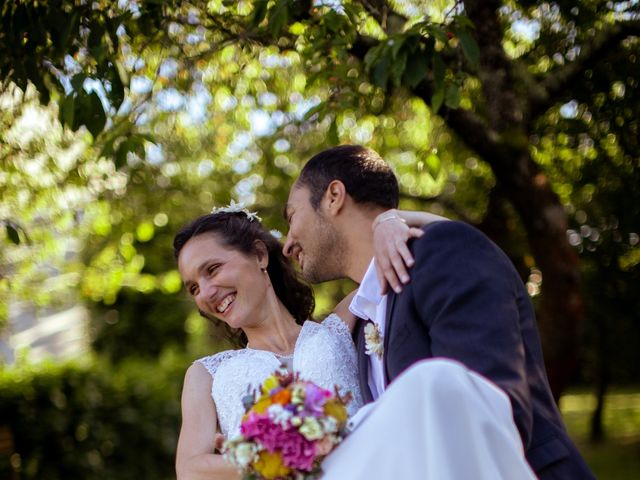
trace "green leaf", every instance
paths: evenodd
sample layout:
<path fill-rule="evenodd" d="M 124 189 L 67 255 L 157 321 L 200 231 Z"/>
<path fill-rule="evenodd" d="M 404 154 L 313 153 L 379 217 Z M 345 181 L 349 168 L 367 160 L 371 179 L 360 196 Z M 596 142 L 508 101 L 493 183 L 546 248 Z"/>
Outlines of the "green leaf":
<path fill-rule="evenodd" d="M 437 154 L 431 153 L 425 160 L 425 164 L 427 171 L 431 177 L 435 180 L 438 176 L 440 172 L 441 168 L 441 161 Z"/>
<path fill-rule="evenodd" d="M 390 72 L 389 71 L 391 60 L 389 52 L 385 52 L 385 53 L 379 60 L 375 65 L 373 70 L 372 77 L 373 83 L 381 88 L 386 89 L 387 84 Z"/>
<path fill-rule="evenodd" d="M 305 113 L 304 118 L 305 121 L 309 120 L 313 115 L 318 114 L 324 110 L 326 106 L 326 102 L 320 102 L 319 104 L 311 108 Z"/>
<path fill-rule="evenodd" d="M 407 58 L 407 50 L 403 49 L 398 55 L 395 60 L 391 74 L 391 78 L 392 82 L 395 87 L 399 87 L 401 84 L 401 80 L 406 68 Z"/>
<path fill-rule="evenodd" d="M 334 117 L 332 121 L 327 135 L 327 139 L 329 143 L 329 145 L 337 145 L 339 144 L 339 140 L 337 124 L 336 118 Z"/>
<path fill-rule="evenodd" d="M 289 0 L 277 0 L 275 5 L 271 11 L 271 14 L 269 18 L 268 26 L 269 30 L 274 37 L 279 35 L 283 28 L 288 23 L 289 11 Z"/>
<path fill-rule="evenodd" d="M 70 82 L 74 90 L 74 91 L 79 92 L 83 87 L 84 81 L 85 81 L 87 77 L 88 76 L 82 73 L 78 73 L 72 77 Z"/>
<path fill-rule="evenodd" d="M 102 131 L 106 123 L 106 115 L 101 100 L 95 91 L 89 94 L 86 98 L 88 98 L 88 102 L 85 103 L 88 108 L 84 121 L 87 128 L 90 131 L 94 138 L 98 136 Z"/>
<path fill-rule="evenodd" d="M 413 88 L 419 84 L 423 80 L 428 69 L 428 63 L 429 59 L 425 52 L 419 51 L 408 57 L 403 79 L 403 84 L 409 88 Z"/>
<path fill-rule="evenodd" d="M 256 0 L 255 4 L 252 18 L 250 23 L 251 27 L 255 28 L 259 26 L 259 25 L 264 19 L 267 13 L 268 5 L 268 0 Z"/>
<path fill-rule="evenodd" d="M 431 107 L 433 111 L 434 114 L 437 113 L 440 108 L 441 107 L 444 100 L 444 87 L 440 86 L 434 93 L 432 96 L 431 101 Z"/>
<path fill-rule="evenodd" d="M 132 135 L 121 143 L 120 144 L 117 149 L 114 161 L 117 170 L 125 166 L 127 162 L 127 154 L 130 152 L 136 154 L 141 157 L 144 157 L 145 153 L 144 144 L 145 138 L 141 135 L 134 134 L 136 135 Z"/>
<path fill-rule="evenodd" d="M 91 54 L 94 58 L 98 64 L 102 62 L 105 56 L 108 52 L 107 46 L 103 43 L 103 39 L 105 32 L 104 26 L 95 23 L 90 27 L 91 29 L 87 42 L 87 45 Z"/>
<path fill-rule="evenodd" d="M 465 56 L 473 68 L 478 68 L 479 66 L 480 52 L 477 43 L 471 34 L 468 30 L 460 29 L 456 29 L 456 35 L 457 35 L 463 50 Z"/>
<path fill-rule="evenodd" d="M 365 66 L 369 71 L 378 61 L 387 47 L 386 43 L 380 43 L 374 47 L 370 48 L 365 55 L 364 60 Z"/>
<path fill-rule="evenodd" d="M 472 21 L 465 15 L 457 15 L 454 20 L 455 23 L 459 25 L 459 26 L 468 30 L 474 29 L 475 27 Z"/>
<path fill-rule="evenodd" d="M 111 102 L 116 110 L 117 111 L 123 102 L 125 94 L 124 87 L 120 74 L 117 68 L 114 64 L 110 64 L 109 69 L 105 78 L 110 82 L 111 90 L 108 95 Z"/>
<path fill-rule="evenodd" d="M 6 227 L 7 235 L 11 242 L 17 245 L 21 244 L 20 243 L 20 238 L 18 230 L 11 224 L 10 223 L 6 223 Z"/>
<path fill-rule="evenodd" d="M 398 53 L 403 46 L 406 38 L 404 35 L 396 35 L 387 41 L 390 46 L 393 61 L 396 60 Z"/>
<path fill-rule="evenodd" d="M 74 102 L 75 94 L 72 93 L 64 98 L 60 104 L 59 109 L 59 119 L 62 124 L 67 126 L 72 129 L 74 129 L 74 125 L 75 107 Z"/>
<path fill-rule="evenodd" d="M 424 28 L 428 34 L 437 40 L 438 40 L 446 45 L 448 44 L 448 38 L 445 31 L 441 28 L 435 25 L 431 24 Z"/>
<path fill-rule="evenodd" d="M 443 89 L 444 80 L 445 74 L 445 65 L 441 57 L 437 53 L 432 56 L 432 64 L 434 80 L 435 88 L 436 90 Z"/>
<path fill-rule="evenodd" d="M 459 87 L 455 84 L 449 84 L 446 90 L 445 99 L 445 103 L 448 107 L 452 109 L 456 109 L 459 107 L 460 99 Z"/>

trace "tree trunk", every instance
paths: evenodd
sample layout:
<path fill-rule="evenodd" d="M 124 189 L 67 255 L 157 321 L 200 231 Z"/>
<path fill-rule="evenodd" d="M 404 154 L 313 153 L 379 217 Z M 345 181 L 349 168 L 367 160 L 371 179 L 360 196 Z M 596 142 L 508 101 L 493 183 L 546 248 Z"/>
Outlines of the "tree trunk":
<path fill-rule="evenodd" d="M 578 338 L 584 315 L 584 309 L 580 286 L 580 275 L 578 255 L 568 242 L 566 236 L 567 224 L 563 206 L 545 176 L 531 159 L 528 152 L 521 152 L 520 158 L 514 160 L 519 168 L 502 169 L 497 163 L 493 168 L 498 180 L 505 190 L 505 194 L 516 210 L 527 233 L 530 249 L 543 276 L 541 304 L 537 317 L 539 329 L 544 340 L 543 344 L 547 371 L 551 388 L 557 403 L 565 388 L 572 378 L 578 364 Z"/>
<path fill-rule="evenodd" d="M 605 436 L 603 421 L 603 415 L 605 400 L 610 378 L 610 371 L 608 366 L 607 331 L 606 325 L 603 318 L 597 319 L 598 345 L 598 360 L 596 394 L 596 406 L 592 415 L 590 426 L 590 441 L 594 443 L 598 443 L 603 441 Z"/>

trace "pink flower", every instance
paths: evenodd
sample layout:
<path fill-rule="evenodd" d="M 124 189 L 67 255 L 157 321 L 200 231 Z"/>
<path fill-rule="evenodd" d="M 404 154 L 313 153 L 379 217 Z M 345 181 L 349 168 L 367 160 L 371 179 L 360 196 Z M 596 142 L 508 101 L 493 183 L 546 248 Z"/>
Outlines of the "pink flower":
<path fill-rule="evenodd" d="M 323 457 L 329 454 L 333 450 L 334 444 L 334 440 L 328 435 L 316 442 L 316 451 L 317 455 Z"/>
<path fill-rule="evenodd" d="M 317 417 L 324 415 L 324 406 L 326 402 L 332 395 L 330 391 L 319 387 L 312 383 L 307 383 L 305 387 L 305 397 L 304 410 L 309 413 Z"/>
<path fill-rule="evenodd" d="M 279 446 L 282 453 L 284 464 L 292 468 L 308 471 L 312 470 L 314 461 L 316 454 L 316 448 L 314 443 L 305 439 L 296 429 L 292 429 L 282 432 L 278 439 Z"/>
<path fill-rule="evenodd" d="M 240 428 L 243 436 L 248 439 L 261 438 L 274 426 L 273 422 L 267 416 L 254 413 L 251 413 L 242 423 Z"/>
<path fill-rule="evenodd" d="M 284 430 L 283 427 L 273 422 L 268 418 L 264 416 L 255 414 L 251 414 L 242 422 L 241 429 L 241 433 L 246 439 L 253 440 L 261 445 L 269 452 L 281 452 L 284 464 L 288 467 L 308 471 L 312 470 L 316 452 L 315 444 L 305 438 L 293 427 Z"/>

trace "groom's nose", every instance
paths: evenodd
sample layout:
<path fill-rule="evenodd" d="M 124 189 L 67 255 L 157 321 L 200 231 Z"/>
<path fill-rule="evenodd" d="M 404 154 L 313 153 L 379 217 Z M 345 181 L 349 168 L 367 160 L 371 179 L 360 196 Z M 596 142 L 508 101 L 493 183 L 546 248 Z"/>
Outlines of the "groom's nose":
<path fill-rule="evenodd" d="M 285 257 L 290 257 L 291 255 L 291 250 L 293 246 L 293 242 L 290 237 L 289 233 L 288 232 L 285 242 L 283 246 L 282 251 Z"/>
<path fill-rule="evenodd" d="M 285 257 L 289 258 L 293 257 L 295 260 L 296 256 L 296 252 L 299 248 L 292 239 L 290 233 L 288 233 L 287 237 L 282 250 Z"/>

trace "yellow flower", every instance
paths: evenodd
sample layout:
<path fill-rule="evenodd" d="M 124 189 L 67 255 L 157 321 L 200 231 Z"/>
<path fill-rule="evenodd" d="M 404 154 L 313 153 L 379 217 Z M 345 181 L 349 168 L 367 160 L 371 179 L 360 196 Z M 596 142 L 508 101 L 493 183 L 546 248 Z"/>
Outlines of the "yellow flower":
<path fill-rule="evenodd" d="M 278 453 L 271 453 L 265 450 L 259 453 L 259 457 L 254 466 L 257 472 L 265 478 L 269 480 L 284 477 L 290 473 L 290 469 L 283 464 L 281 455 Z"/>
<path fill-rule="evenodd" d="M 263 382 L 262 387 L 261 389 L 263 394 L 269 394 L 271 390 L 279 386 L 279 382 L 276 376 L 272 375 L 271 375 Z"/>
<path fill-rule="evenodd" d="M 338 400 L 334 399 L 327 401 L 324 407 L 324 414 L 335 418 L 337 422 L 341 425 L 346 422 L 348 417 L 346 409 Z"/>
<path fill-rule="evenodd" d="M 263 395 L 255 404 L 251 409 L 250 412 L 253 412 L 261 414 L 265 413 L 268 407 L 272 405 L 273 402 L 272 402 L 271 398 L 267 395 Z"/>

